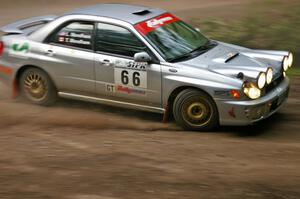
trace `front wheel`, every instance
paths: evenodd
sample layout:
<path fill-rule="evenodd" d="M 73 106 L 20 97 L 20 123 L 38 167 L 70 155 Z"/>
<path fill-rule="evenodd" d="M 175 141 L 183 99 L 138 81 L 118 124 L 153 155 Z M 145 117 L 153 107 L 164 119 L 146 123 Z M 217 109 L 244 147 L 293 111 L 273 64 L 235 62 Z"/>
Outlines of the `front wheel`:
<path fill-rule="evenodd" d="M 25 70 L 22 74 L 20 79 L 19 86 L 21 93 L 21 95 L 31 102 L 37 104 L 47 106 L 52 105 L 56 100 L 57 96 L 57 92 L 55 87 L 50 78 L 43 70 L 36 68 L 31 67 Z"/>
<path fill-rule="evenodd" d="M 175 119 L 177 123 L 185 129 L 189 130 L 202 131 L 209 131 L 213 129 L 218 126 L 218 121 L 219 117 L 218 115 L 218 111 L 214 102 L 209 95 L 201 91 L 194 89 L 186 89 L 180 93 L 175 99 L 173 106 L 173 114 Z"/>

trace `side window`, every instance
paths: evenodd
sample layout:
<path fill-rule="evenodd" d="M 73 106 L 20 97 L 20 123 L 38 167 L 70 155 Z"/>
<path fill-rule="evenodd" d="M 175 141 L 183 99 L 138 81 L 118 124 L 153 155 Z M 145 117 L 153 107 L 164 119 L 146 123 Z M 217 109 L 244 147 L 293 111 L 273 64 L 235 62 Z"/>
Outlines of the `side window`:
<path fill-rule="evenodd" d="M 52 35 L 49 42 L 58 44 L 68 46 L 76 47 L 86 49 L 92 49 L 92 43 L 94 28 L 94 23 L 90 22 L 71 22 L 61 29 Z"/>
<path fill-rule="evenodd" d="M 98 23 L 97 32 L 95 40 L 95 50 L 99 52 L 103 52 L 115 54 L 123 56 L 133 57 L 135 53 L 141 52 L 146 50 L 146 48 L 144 44 L 132 33 L 128 30 L 124 28 L 118 26 L 107 24 Z"/>

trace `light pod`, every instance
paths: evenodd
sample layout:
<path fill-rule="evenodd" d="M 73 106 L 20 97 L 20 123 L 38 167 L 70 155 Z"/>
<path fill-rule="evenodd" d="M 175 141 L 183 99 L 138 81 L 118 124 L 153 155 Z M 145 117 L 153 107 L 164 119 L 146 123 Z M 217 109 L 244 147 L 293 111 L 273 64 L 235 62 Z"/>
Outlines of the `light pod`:
<path fill-rule="evenodd" d="M 267 70 L 266 75 L 266 83 L 269 84 L 272 82 L 273 78 L 273 70 L 270 66 Z"/>

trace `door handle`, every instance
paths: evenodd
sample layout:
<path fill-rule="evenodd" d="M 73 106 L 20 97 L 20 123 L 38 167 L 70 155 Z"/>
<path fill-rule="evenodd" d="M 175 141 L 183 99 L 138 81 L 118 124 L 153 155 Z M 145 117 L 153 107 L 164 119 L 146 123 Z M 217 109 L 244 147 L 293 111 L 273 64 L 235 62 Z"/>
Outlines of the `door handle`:
<path fill-rule="evenodd" d="M 172 68 L 170 68 L 169 71 L 173 73 L 177 73 L 177 70 Z"/>
<path fill-rule="evenodd" d="M 55 54 L 53 50 L 47 50 L 45 53 L 45 55 L 52 56 Z"/>
<path fill-rule="evenodd" d="M 107 66 L 110 66 L 111 65 L 111 61 L 107 59 L 103 59 L 105 60 L 100 60 L 100 64 Z"/>

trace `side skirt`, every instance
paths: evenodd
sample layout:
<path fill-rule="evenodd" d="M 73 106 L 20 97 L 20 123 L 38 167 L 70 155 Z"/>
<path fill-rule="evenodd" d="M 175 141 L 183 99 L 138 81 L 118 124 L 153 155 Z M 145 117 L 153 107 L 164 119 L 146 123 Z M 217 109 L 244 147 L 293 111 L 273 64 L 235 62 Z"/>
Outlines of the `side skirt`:
<path fill-rule="evenodd" d="M 145 111 L 157 113 L 161 113 L 161 114 L 165 113 L 165 109 L 155 107 L 147 106 L 131 103 L 118 101 L 100 98 L 93 97 L 75 94 L 62 92 L 59 92 L 58 95 L 63 98 L 80 100 L 83 101 L 93 102 L 102 104 L 116 106 L 124 108 L 130 108 L 132 109 Z"/>

